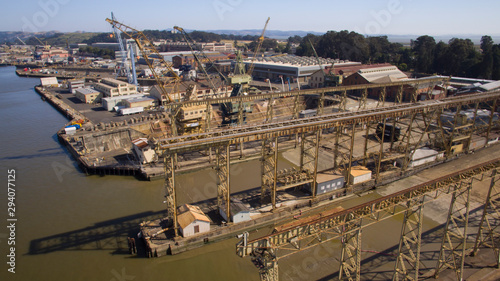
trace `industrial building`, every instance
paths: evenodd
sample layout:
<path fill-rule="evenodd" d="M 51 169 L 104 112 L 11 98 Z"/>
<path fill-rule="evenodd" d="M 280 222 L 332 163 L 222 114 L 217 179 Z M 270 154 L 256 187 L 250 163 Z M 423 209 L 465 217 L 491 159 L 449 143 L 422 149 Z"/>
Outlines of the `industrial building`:
<path fill-rule="evenodd" d="M 178 68 L 182 65 L 190 65 L 194 68 L 198 68 L 198 64 L 195 59 L 194 55 L 191 53 L 187 53 L 185 54 L 181 54 L 173 57 L 172 59 L 173 67 Z M 227 60 L 228 56 L 224 54 L 216 52 L 215 53 L 205 52 L 206 56 L 213 62 L 215 62 L 219 60 Z M 208 62 L 203 62 L 206 63 Z"/>
<path fill-rule="evenodd" d="M 68 88 L 70 92 L 74 94 L 76 93 L 76 89 L 84 88 L 85 86 L 85 80 L 83 79 L 72 79 L 67 81 L 68 85 Z"/>
<path fill-rule="evenodd" d="M 144 97 L 144 95 L 142 94 L 135 94 L 133 95 L 126 96 L 108 97 L 104 98 L 104 97 L 101 99 L 102 103 L 102 107 L 108 111 L 113 111 L 116 106 L 120 106 L 127 107 L 126 103 L 125 102 L 127 99 Z"/>
<path fill-rule="evenodd" d="M 104 78 L 98 83 L 94 84 L 94 88 L 99 91 L 103 93 L 107 97 L 115 97 L 120 96 L 137 94 L 137 86 L 118 80 L 110 78 Z"/>
<path fill-rule="evenodd" d="M 180 227 L 180 231 L 183 237 L 189 237 L 197 234 L 204 233 L 210 231 L 210 220 L 198 206 L 195 206 L 186 204 L 179 207 L 177 211 L 178 213 L 178 217 L 177 219 Z"/>
<path fill-rule="evenodd" d="M 40 78 L 41 84 L 44 87 L 57 87 L 59 86 L 58 81 L 56 77 L 43 77 L 45 78 Z"/>
<path fill-rule="evenodd" d="M 427 147 L 422 147 L 424 148 L 417 149 L 411 153 L 411 158 L 409 161 L 408 167 L 411 168 L 434 162 L 438 159 L 440 159 L 444 157 L 444 153 L 440 153 L 437 151 Z M 403 159 L 398 159 L 397 162 L 398 165 L 402 166 L 403 162 Z"/>
<path fill-rule="evenodd" d="M 356 184 L 366 182 L 371 180 L 372 171 L 367 168 L 363 166 L 355 166 L 351 168 L 351 169 L 349 177 L 349 182 L 353 184 Z"/>
<path fill-rule="evenodd" d="M 91 104 L 91 103 L 100 102 L 100 101 L 102 97 L 102 93 L 98 91 L 88 88 L 79 88 L 75 90 L 75 97 L 77 98 L 84 103 Z"/>
<path fill-rule="evenodd" d="M 334 62 L 336 66 L 360 65 L 360 62 L 341 61 L 337 60 L 320 58 L 321 66 L 320 66 L 316 57 L 304 57 L 292 55 L 287 55 L 285 56 L 279 56 L 259 58 L 255 58 L 254 65 L 253 76 L 257 79 L 268 79 L 275 80 L 280 79 L 280 75 L 285 79 L 298 79 L 299 83 L 308 83 L 310 76 L 321 68 L 330 67 Z M 245 62 L 247 69 L 252 62 L 251 58 L 244 61 Z"/>
<path fill-rule="evenodd" d="M 318 195 L 341 189 L 344 187 L 345 183 L 344 177 L 341 175 L 335 175 L 322 173 L 318 173 L 317 176 L 316 180 L 317 184 L 316 191 L 316 195 Z M 307 191 L 312 192 L 311 189 L 310 184 L 307 184 L 306 187 Z"/>
<path fill-rule="evenodd" d="M 393 66 L 389 63 L 373 64 L 360 64 L 362 63 L 357 64 L 341 65 L 343 61 L 339 61 L 339 63 L 335 63 L 334 67 L 328 66 L 321 70 L 318 70 L 311 75 L 308 85 L 312 88 L 320 88 L 325 87 L 324 78 L 329 75 L 333 75 L 342 77 L 342 80 L 357 72 L 362 69 L 367 69 L 383 67 L 388 67 Z"/>

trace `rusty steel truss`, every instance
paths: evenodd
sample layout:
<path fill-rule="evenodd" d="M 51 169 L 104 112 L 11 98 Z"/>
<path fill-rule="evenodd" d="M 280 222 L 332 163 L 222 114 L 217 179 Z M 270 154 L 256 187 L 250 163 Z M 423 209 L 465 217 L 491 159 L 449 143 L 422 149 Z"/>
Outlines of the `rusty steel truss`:
<path fill-rule="evenodd" d="M 420 253 L 423 217 L 422 210 L 425 204 L 444 195 L 450 194 L 452 198 L 441 250 L 435 272 L 435 277 L 445 268 L 452 268 L 457 274 L 457 280 L 461 280 L 465 256 L 471 253 L 471 247 L 467 247 L 466 238 L 469 215 L 469 196 L 473 182 L 492 176 L 490 192 L 485 204 L 484 212 L 478 232 L 474 252 L 481 245 L 491 248 L 498 255 L 500 228 L 498 217 L 500 210 L 498 203 L 500 196 L 497 185 L 499 178 L 496 174 L 500 167 L 500 158 L 468 168 L 378 199 L 299 225 L 293 228 L 273 233 L 257 239 L 240 241 L 236 246 L 237 255 L 243 257 L 251 255 L 259 259 L 263 258 L 266 262 L 262 263 L 261 276 L 269 280 L 278 280 L 278 261 L 292 255 L 335 239 L 340 239 L 342 249 L 339 264 L 339 280 L 360 280 L 361 264 L 361 233 L 364 228 L 403 213 L 404 218 L 395 265 L 393 280 L 419 280 Z"/>
<path fill-rule="evenodd" d="M 385 98 L 381 98 L 377 104 L 381 107 L 367 109 L 360 103 L 355 111 L 341 111 L 345 107 L 346 91 L 351 90 L 364 90 L 382 89 L 380 93 L 386 93 L 386 87 L 397 87 L 397 102 L 402 100 L 403 87 L 409 85 L 407 81 L 382 85 L 362 85 L 321 89 L 321 91 L 339 93 L 339 112 L 304 118 L 296 118 L 280 122 L 272 122 L 272 110 L 268 110 L 268 122 L 258 125 L 233 127 L 188 135 L 170 137 L 158 140 L 156 149 L 159 155 L 163 155 L 166 167 L 165 187 L 168 216 L 173 223 L 173 227 L 177 230 L 175 191 L 175 162 L 179 153 L 201 150 L 210 150 L 210 155 L 215 148 L 216 158 L 215 169 L 218 175 L 218 208 L 226 207 L 229 214 L 230 184 L 231 146 L 243 148 L 245 143 L 260 142 L 261 150 L 261 195 L 262 203 L 271 203 L 272 209 L 276 209 L 276 197 L 279 190 L 304 183 L 310 183 L 312 193 L 311 197 L 315 200 L 316 178 L 318 171 L 318 159 L 320 154 L 331 156 L 332 172 L 345 175 L 347 184 L 346 193 L 361 191 L 359 186 L 352 185 L 349 178 L 354 161 L 372 167 L 374 183 L 380 184 L 391 175 L 400 175 L 410 168 L 410 162 L 417 148 L 431 147 L 439 151 L 444 158 L 454 157 L 458 150 L 457 142 L 463 142 L 460 147 L 465 147 L 471 142 L 472 134 L 484 133 L 486 142 L 492 129 L 498 125 L 498 118 L 494 120 L 497 101 L 500 96 L 500 91 L 495 91 L 464 96 L 452 97 L 436 101 L 418 101 L 412 97 L 413 103 L 402 103 L 384 107 Z M 300 144 L 300 168 L 294 174 L 278 171 L 279 142 L 294 137 Z M 444 111 L 454 112 L 455 120 L 459 117 L 461 108 L 477 108 L 490 109 L 489 119 L 480 124 L 442 124 L 440 117 Z M 271 107 L 273 99 L 287 96 L 295 99 L 294 111 L 298 108 L 298 96 L 310 92 L 293 92 L 259 95 L 259 99 L 268 99 Z M 376 130 L 381 126 L 382 131 L 391 126 L 400 128 L 399 138 L 379 136 Z M 244 96 L 236 98 L 221 98 L 217 102 L 245 102 L 257 99 L 253 96 Z M 333 149 L 328 153 L 320 153 L 321 144 L 333 144 Z M 214 101 L 188 101 L 186 105 L 203 104 L 210 105 Z M 426 79 L 429 88 L 444 79 Z M 293 117 L 297 117 L 299 112 L 294 112 Z M 356 147 L 362 147 L 362 151 L 357 151 Z M 168 105 L 177 108 L 181 105 Z M 364 144 L 356 145 L 361 140 Z"/>

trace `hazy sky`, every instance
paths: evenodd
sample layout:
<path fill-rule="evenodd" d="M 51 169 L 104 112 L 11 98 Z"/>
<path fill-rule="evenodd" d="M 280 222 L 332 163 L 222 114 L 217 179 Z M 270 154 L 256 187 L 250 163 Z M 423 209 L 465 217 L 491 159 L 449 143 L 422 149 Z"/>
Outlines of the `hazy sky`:
<path fill-rule="evenodd" d="M 224 29 L 262 29 L 267 17 L 271 17 L 268 29 L 277 30 L 296 30 L 325 32 L 329 30 L 348 30 L 366 34 L 399 34 L 434 35 L 461 34 L 496 35 L 500 34 L 500 0 L 490 0 L 467 1 L 459 0 L 374 0 L 342 1 L 296 0 L 276 1 L 265 0 L 200 0 L 170 1 L 166 0 L 136 1 L 123 0 L 119 1 L 71 0 L 20 0 L 2 2 L 0 31 L 46 31 L 55 30 L 67 32 L 76 31 L 111 31 L 111 26 L 104 21 L 113 12 L 118 20 L 137 29 L 167 29 L 176 25 L 189 29 L 207 30 Z"/>

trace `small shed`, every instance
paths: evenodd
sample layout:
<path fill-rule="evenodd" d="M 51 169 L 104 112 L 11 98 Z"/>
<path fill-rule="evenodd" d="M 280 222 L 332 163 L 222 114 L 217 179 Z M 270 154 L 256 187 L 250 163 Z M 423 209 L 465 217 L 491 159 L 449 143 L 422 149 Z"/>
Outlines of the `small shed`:
<path fill-rule="evenodd" d="M 154 148 L 151 146 L 146 138 L 139 138 L 132 141 L 133 147 L 134 152 L 138 159 L 142 164 L 150 163 L 156 160 L 156 154 Z"/>
<path fill-rule="evenodd" d="M 188 237 L 202 233 L 210 231 L 210 220 L 198 206 L 195 206 L 186 204 L 178 207 L 178 214 L 177 218 L 181 233 L 183 237 Z"/>
<path fill-rule="evenodd" d="M 239 200 L 235 199 L 231 199 L 230 205 L 230 209 L 231 215 L 230 215 L 232 223 L 238 223 L 251 220 L 251 213 L 249 208 Z M 219 213 L 225 221 L 229 221 L 226 213 L 226 209 L 225 204 L 222 204 L 221 208 L 219 208 Z"/>
<path fill-rule="evenodd" d="M 344 176 L 340 175 L 336 175 L 321 173 L 317 173 L 316 183 L 317 181 L 316 195 L 324 194 L 325 193 L 339 189 L 343 188 L 345 184 Z M 310 192 L 312 192 L 310 184 L 306 184 L 306 189 Z"/>
<path fill-rule="evenodd" d="M 371 171 L 367 168 L 363 166 L 355 166 L 351 168 L 351 171 L 349 177 L 350 181 L 352 184 L 356 184 L 364 182 L 371 180 L 372 171 Z"/>

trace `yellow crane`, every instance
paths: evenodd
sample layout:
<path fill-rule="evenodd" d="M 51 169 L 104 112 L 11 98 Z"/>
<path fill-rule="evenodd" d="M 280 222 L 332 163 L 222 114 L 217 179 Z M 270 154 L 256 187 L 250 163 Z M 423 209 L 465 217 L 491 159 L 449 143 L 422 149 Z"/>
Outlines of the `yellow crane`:
<path fill-rule="evenodd" d="M 115 20 L 107 18 L 106 21 L 135 41 L 141 52 L 158 85 L 162 95 L 166 97 L 169 104 L 176 101 L 171 97 L 177 94 L 180 100 L 181 84 L 185 87 L 187 97 L 191 96 L 192 87 L 183 83 L 181 78 L 173 69 L 170 63 L 166 62 L 163 57 L 156 49 L 152 43 L 143 32 Z M 201 127 L 201 123 L 206 119 L 200 106 L 184 107 L 180 106 L 170 112 L 171 120 L 170 119 L 172 134 L 177 136 L 179 132 L 178 126 L 185 131 L 189 130 L 191 131 L 197 128 Z M 166 71 L 160 70 L 155 67 L 154 59 L 159 60 L 161 66 L 165 67 Z M 149 57 L 155 54 L 155 58 Z"/>

